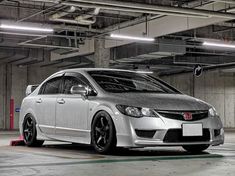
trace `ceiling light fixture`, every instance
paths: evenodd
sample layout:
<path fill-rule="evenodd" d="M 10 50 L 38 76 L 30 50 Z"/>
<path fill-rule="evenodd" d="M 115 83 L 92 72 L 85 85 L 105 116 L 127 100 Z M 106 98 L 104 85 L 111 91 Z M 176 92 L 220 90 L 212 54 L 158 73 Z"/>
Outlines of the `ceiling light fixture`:
<path fill-rule="evenodd" d="M 115 38 L 121 39 L 132 40 L 145 41 L 149 41 L 150 42 L 156 40 L 153 38 L 141 37 L 131 36 L 123 35 L 115 34 L 111 34 L 110 37 Z"/>
<path fill-rule="evenodd" d="M 203 45 L 206 46 L 222 47 L 225 48 L 235 48 L 235 45 L 233 44 L 218 43 L 212 42 L 203 42 Z"/>
<path fill-rule="evenodd" d="M 20 30 L 25 31 L 29 31 L 44 32 L 53 32 L 54 30 L 50 28 L 34 27 L 20 26 L 14 25 L 0 24 L 0 28 L 5 29 Z"/>
<path fill-rule="evenodd" d="M 135 71 L 138 73 L 147 74 L 153 74 L 153 71 L 150 71 L 140 70 Z"/>

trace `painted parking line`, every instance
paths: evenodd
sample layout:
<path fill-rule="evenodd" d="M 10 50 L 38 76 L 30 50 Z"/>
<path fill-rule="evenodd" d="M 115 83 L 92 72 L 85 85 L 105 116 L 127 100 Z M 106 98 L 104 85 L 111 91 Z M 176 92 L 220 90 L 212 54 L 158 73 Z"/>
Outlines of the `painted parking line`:
<path fill-rule="evenodd" d="M 221 158 L 225 157 L 222 155 L 214 154 L 210 154 L 208 155 L 193 155 L 175 156 L 163 156 L 153 157 L 129 158 L 108 159 L 94 160 L 78 161 L 70 162 L 66 162 L 48 163 L 28 164 L 10 165 L 0 165 L 0 169 L 11 168 L 32 167 L 49 166 L 59 166 L 72 165 L 89 164 L 93 164 L 110 163 L 127 162 L 131 162 L 150 161 L 171 160 L 176 160 L 195 159 L 200 159 L 217 158 Z"/>

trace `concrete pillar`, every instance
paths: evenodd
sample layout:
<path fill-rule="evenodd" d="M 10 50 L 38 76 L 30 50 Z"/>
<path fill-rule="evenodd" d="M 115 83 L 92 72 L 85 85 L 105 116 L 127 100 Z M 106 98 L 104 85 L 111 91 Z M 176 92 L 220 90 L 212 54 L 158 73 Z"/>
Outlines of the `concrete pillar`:
<path fill-rule="evenodd" d="M 5 68 L 5 74 L 6 72 L 5 79 L 5 90 L 4 94 L 5 112 L 4 122 L 5 127 L 3 128 L 8 129 L 10 128 L 10 103 L 12 87 L 12 66 L 10 65 L 6 65 Z"/>
<path fill-rule="evenodd" d="M 94 44 L 95 55 L 94 53 L 95 61 L 95 67 L 98 67 L 105 68 L 109 67 L 110 57 L 110 49 L 106 49 L 105 46 L 105 40 L 103 39 L 95 39 Z"/>
<path fill-rule="evenodd" d="M 14 99 L 14 109 L 22 107 L 21 106 L 22 101 L 25 96 L 25 92 L 27 85 L 27 67 L 24 67 L 20 68 L 16 66 L 12 66 L 12 73 L 11 82 L 12 80 L 11 87 L 11 98 Z M 18 129 L 19 127 L 19 112 L 14 111 L 14 129 Z"/>
<path fill-rule="evenodd" d="M 5 103 L 6 97 L 5 99 L 6 92 L 5 94 L 6 90 L 6 82 L 5 84 L 6 78 L 5 79 L 6 75 L 6 70 L 5 65 L 0 65 L 0 129 L 4 129 L 5 127 Z"/>

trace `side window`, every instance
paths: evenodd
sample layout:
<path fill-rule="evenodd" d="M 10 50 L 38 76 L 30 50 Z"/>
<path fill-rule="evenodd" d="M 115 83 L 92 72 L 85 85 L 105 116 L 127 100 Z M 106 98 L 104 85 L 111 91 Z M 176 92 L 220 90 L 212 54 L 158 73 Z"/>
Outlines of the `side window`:
<path fill-rule="evenodd" d="M 66 94 L 71 94 L 70 91 L 72 86 L 77 85 L 86 85 L 84 82 L 77 78 L 73 76 L 64 76 L 64 84 L 63 89 L 64 87 L 63 93 Z"/>
<path fill-rule="evenodd" d="M 58 94 L 59 92 L 61 80 L 61 77 L 56 77 L 54 78 L 53 78 L 45 83 L 42 87 L 42 91 L 41 89 L 40 94 Z"/>

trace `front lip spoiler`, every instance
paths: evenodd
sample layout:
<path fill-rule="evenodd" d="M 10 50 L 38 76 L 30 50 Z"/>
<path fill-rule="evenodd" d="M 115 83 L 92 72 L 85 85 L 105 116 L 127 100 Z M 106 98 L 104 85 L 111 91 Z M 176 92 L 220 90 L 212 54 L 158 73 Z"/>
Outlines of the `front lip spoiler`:
<path fill-rule="evenodd" d="M 148 140 L 142 139 L 138 139 L 134 141 L 135 145 L 137 146 L 141 146 L 145 147 L 150 146 L 174 146 L 191 145 L 199 145 L 206 144 L 211 145 L 215 146 L 213 145 L 218 145 L 223 144 L 223 141 L 221 140 L 217 140 L 211 141 L 213 140 L 202 142 L 184 142 L 180 143 L 182 142 L 172 143 L 165 143 L 160 140 Z"/>

